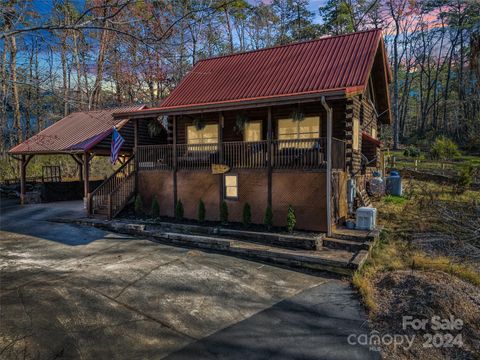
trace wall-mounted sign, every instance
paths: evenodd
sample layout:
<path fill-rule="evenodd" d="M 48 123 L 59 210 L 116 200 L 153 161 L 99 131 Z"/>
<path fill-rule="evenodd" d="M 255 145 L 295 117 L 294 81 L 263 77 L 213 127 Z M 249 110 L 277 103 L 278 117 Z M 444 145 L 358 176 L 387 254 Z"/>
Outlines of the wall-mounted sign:
<path fill-rule="evenodd" d="M 229 170 L 230 172 L 230 168 L 228 165 L 220 164 L 212 164 L 212 174 L 223 174 L 228 172 Z"/>

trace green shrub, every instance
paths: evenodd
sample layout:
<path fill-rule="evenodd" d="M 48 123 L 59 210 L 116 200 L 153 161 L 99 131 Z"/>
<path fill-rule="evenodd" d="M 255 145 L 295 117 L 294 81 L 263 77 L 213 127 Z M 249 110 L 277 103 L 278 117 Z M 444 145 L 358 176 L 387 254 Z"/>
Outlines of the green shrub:
<path fill-rule="evenodd" d="M 134 211 L 137 216 L 139 216 L 143 215 L 144 211 L 143 210 L 143 203 L 140 195 L 138 195 L 135 197 L 134 206 Z"/>
<path fill-rule="evenodd" d="M 222 224 L 224 224 L 228 223 L 228 218 L 229 216 L 228 211 L 228 207 L 226 202 L 224 200 L 221 204 L 220 209 L 220 220 Z"/>
<path fill-rule="evenodd" d="M 409 145 L 404 151 L 404 156 L 411 157 L 419 157 L 421 153 L 419 149 L 415 146 L 413 145 Z"/>
<path fill-rule="evenodd" d="M 183 205 L 181 201 L 182 200 L 178 200 L 176 204 L 175 211 L 175 218 L 178 220 L 182 220 L 184 216 L 184 210 Z"/>
<path fill-rule="evenodd" d="M 471 165 L 466 165 L 460 170 L 458 175 L 457 178 L 457 189 L 458 193 L 462 193 L 466 191 L 470 186 L 473 182 L 474 172 L 474 167 Z"/>
<path fill-rule="evenodd" d="M 154 198 L 152 202 L 151 210 L 151 214 L 153 218 L 159 218 L 160 216 L 160 206 L 158 200 L 156 196 L 154 196 Z"/>
<path fill-rule="evenodd" d="M 296 225 L 296 217 L 295 212 L 292 206 L 290 205 L 289 205 L 287 213 L 287 230 L 291 233 L 294 229 Z"/>
<path fill-rule="evenodd" d="M 460 155 L 457 144 L 448 138 L 443 136 L 438 136 L 435 140 L 430 150 L 430 158 L 437 160 L 447 160 L 452 159 L 456 156 Z"/>
<path fill-rule="evenodd" d="M 245 226 L 249 226 L 251 223 L 251 208 L 249 204 L 250 203 L 245 203 L 243 209 L 243 214 L 242 219 L 243 217 L 243 223 Z"/>
<path fill-rule="evenodd" d="M 271 229 L 271 228 L 273 224 L 273 215 L 272 208 L 269 206 L 266 207 L 264 218 L 264 225 L 265 225 L 267 229 Z"/>
<path fill-rule="evenodd" d="M 205 221 L 206 213 L 205 205 L 202 199 L 200 199 L 198 206 L 198 219 L 200 222 L 204 222 Z"/>

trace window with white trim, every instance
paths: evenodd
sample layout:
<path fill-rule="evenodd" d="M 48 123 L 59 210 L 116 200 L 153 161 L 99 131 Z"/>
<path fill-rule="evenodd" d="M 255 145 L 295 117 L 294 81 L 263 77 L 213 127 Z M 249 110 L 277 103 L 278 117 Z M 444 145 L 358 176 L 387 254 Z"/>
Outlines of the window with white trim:
<path fill-rule="evenodd" d="M 320 116 L 312 116 L 310 117 L 306 117 L 301 121 L 295 121 L 292 119 L 279 119 L 277 124 L 278 128 L 278 140 L 291 140 L 314 139 L 320 137 L 321 129 Z M 280 144 L 280 148 L 293 147 L 310 147 L 314 145 L 314 142 L 295 142 Z"/>
<path fill-rule="evenodd" d="M 236 174 L 225 174 L 224 177 L 225 197 L 226 199 L 237 200 L 238 198 L 238 175 Z"/>
<path fill-rule="evenodd" d="M 250 142 L 261 141 L 262 139 L 262 122 L 260 121 L 249 121 L 245 123 L 244 130 L 244 141 L 246 142 Z"/>
<path fill-rule="evenodd" d="M 194 150 L 198 150 L 202 151 L 209 150 L 216 151 L 219 137 L 219 128 L 218 124 L 206 124 L 201 130 L 197 129 L 195 125 L 187 125 L 187 145 L 213 144 L 212 146 L 207 148 L 203 147 L 189 146 L 190 151 Z"/>

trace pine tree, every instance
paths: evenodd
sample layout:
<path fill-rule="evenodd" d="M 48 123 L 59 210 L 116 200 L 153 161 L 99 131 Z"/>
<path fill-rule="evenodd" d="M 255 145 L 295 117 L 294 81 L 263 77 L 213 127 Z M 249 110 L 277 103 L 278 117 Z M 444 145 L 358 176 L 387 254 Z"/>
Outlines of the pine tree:
<path fill-rule="evenodd" d="M 243 210 L 243 223 L 245 226 L 249 226 L 251 223 L 251 208 L 249 204 L 250 203 L 245 203 Z"/>
<path fill-rule="evenodd" d="M 224 224 L 228 223 L 228 218 L 229 216 L 228 211 L 228 207 L 226 202 L 224 200 L 221 204 L 220 209 L 220 220 L 222 224 Z"/>
<path fill-rule="evenodd" d="M 267 229 L 271 229 L 271 228 L 273 224 L 273 215 L 272 208 L 269 206 L 267 206 L 264 217 L 264 225 L 265 225 Z"/>
<path fill-rule="evenodd" d="M 204 222 L 205 221 L 206 213 L 205 205 L 202 199 L 200 199 L 198 206 L 198 219 L 200 222 Z"/>
<path fill-rule="evenodd" d="M 178 200 L 175 209 L 175 218 L 178 220 L 182 220 L 184 216 L 184 210 L 183 205 L 181 201 L 182 200 Z"/>
<path fill-rule="evenodd" d="M 294 229 L 296 225 L 296 217 L 295 212 L 292 206 L 290 205 L 289 205 L 287 213 L 287 230 L 291 233 Z"/>
<path fill-rule="evenodd" d="M 152 202 L 151 213 L 152 217 L 155 218 L 159 218 L 160 216 L 160 208 L 158 200 L 156 196 L 154 196 L 154 198 Z"/>
<path fill-rule="evenodd" d="M 139 216 L 143 215 L 143 203 L 140 195 L 135 196 L 134 209 L 136 215 Z"/>

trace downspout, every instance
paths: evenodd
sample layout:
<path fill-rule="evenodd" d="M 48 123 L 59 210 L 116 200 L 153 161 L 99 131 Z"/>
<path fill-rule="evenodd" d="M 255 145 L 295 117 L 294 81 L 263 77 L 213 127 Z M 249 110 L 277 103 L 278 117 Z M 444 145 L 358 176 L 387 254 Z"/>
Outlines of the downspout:
<path fill-rule="evenodd" d="M 327 237 L 332 235 L 331 199 L 331 188 L 332 166 L 332 108 L 328 105 L 326 101 L 325 96 L 322 95 L 321 102 L 327 114 L 327 160 L 326 183 L 326 205 L 327 227 Z"/>

